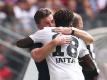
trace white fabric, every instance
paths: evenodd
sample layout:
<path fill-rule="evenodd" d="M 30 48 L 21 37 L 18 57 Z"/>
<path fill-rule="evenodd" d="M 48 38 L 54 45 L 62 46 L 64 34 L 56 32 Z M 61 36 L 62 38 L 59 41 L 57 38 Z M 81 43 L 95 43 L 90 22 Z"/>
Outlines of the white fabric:
<path fill-rule="evenodd" d="M 61 48 L 61 52 L 65 52 L 64 53 L 65 54 L 61 56 L 62 55 L 58 56 L 53 56 L 54 53 L 50 53 L 48 57 L 46 59 L 48 64 L 50 76 L 50 80 L 84 80 L 84 77 L 82 73 L 82 69 L 78 62 L 78 56 L 81 57 L 85 56 L 85 55 L 89 54 L 87 50 L 84 42 L 76 37 L 69 35 L 65 35 L 63 36 L 67 36 L 71 37 L 72 42 L 71 46 L 72 47 L 72 45 L 78 45 L 76 56 L 74 55 L 76 57 L 73 57 L 73 52 L 74 54 L 75 53 L 75 49 L 73 48 L 70 49 L 72 50 L 68 51 L 67 51 L 69 44 L 62 45 Z M 42 30 L 37 31 L 37 32 L 32 35 L 30 35 L 30 37 L 35 43 L 40 42 L 44 44 L 52 40 L 52 36 L 56 34 L 55 32 L 52 32 L 52 26 L 51 28 L 47 27 L 48 28 L 45 28 Z M 73 39 L 76 39 L 78 44 L 76 44 L 75 40 L 74 42 Z M 70 55 L 69 53 L 70 51 L 72 52 Z M 54 52 L 56 51 L 55 49 Z M 60 53 L 62 54 L 64 54 L 62 53 Z M 73 46 L 74 47 L 76 46 Z"/>

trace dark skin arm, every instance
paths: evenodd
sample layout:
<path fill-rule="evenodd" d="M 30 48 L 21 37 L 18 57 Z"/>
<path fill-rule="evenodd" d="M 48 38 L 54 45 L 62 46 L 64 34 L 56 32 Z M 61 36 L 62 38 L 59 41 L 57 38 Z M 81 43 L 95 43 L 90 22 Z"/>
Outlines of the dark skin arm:
<path fill-rule="evenodd" d="M 90 71 L 90 70 L 94 70 L 95 68 L 95 66 L 92 60 L 92 59 L 89 54 L 81 58 L 79 58 L 80 62 L 84 63 L 85 64 L 81 64 L 85 70 Z M 83 66 L 83 65 L 84 65 L 85 66 Z"/>
<path fill-rule="evenodd" d="M 91 79 L 92 80 L 97 80 L 98 74 L 100 73 L 98 73 L 95 65 L 90 55 L 89 54 L 81 58 L 79 58 L 80 64 L 83 68 L 83 72 L 84 71 L 89 73 L 85 74 L 86 75 L 84 76 L 89 78 L 89 80 Z"/>
<path fill-rule="evenodd" d="M 34 42 L 33 41 L 30 37 L 26 37 L 26 38 L 20 40 L 16 42 L 16 45 L 21 48 L 31 48 L 29 47 L 33 46 Z"/>

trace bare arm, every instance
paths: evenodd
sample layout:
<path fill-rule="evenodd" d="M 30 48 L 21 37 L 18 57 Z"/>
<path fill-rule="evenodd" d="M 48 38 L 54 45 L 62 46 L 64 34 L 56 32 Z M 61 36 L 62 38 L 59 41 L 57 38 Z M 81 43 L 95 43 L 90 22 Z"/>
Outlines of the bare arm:
<path fill-rule="evenodd" d="M 54 39 L 48 43 L 43 46 L 44 47 L 34 49 L 30 52 L 32 53 L 32 58 L 37 62 L 39 62 L 46 58 L 48 55 L 48 54 L 52 52 L 54 48 L 58 45 L 68 44 L 72 41 L 66 37 L 65 37 L 58 35 L 60 36 L 58 36 Z"/>
<path fill-rule="evenodd" d="M 59 33 L 61 33 L 66 35 L 70 35 L 73 32 L 73 34 L 72 35 L 76 36 L 80 38 L 86 43 L 86 45 L 88 45 L 91 44 L 93 42 L 93 37 L 85 31 L 83 30 L 79 30 L 80 29 L 74 28 L 74 27 L 59 27 L 59 28 L 56 28 L 52 30 Z M 73 31 L 74 31 L 74 32 Z"/>
<path fill-rule="evenodd" d="M 32 57 L 36 62 L 39 62 L 46 58 L 48 54 L 52 52 L 54 48 L 55 46 L 56 48 L 56 44 L 54 40 L 52 40 L 52 41 L 46 44 L 42 47 L 40 48 L 36 48 L 31 51 Z"/>
<path fill-rule="evenodd" d="M 72 27 L 72 30 L 74 30 L 74 35 L 82 39 L 86 44 L 87 45 L 91 44 L 94 40 L 92 36 L 90 34 L 83 30 L 80 30 L 76 28 Z"/>

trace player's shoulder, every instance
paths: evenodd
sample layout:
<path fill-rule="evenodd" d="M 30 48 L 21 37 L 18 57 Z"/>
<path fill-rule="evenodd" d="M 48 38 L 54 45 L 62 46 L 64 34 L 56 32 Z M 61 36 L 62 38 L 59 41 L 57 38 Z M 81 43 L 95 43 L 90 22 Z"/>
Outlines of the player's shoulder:
<path fill-rule="evenodd" d="M 53 27 L 44 27 L 44 29 L 39 30 L 33 34 L 36 35 L 46 35 L 44 36 L 49 35 L 53 34 L 52 31 Z"/>
<path fill-rule="evenodd" d="M 44 32 L 44 34 L 50 30 L 47 29 L 42 29 L 37 31 L 33 34 L 43 34 Z"/>
<path fill-rule="evenodd" d="M 52 32 L 52 29 L 56 28 L 54 27 L 45 27 L 42 29 L 37 31 L 37 33 L 46 32 Z"/>

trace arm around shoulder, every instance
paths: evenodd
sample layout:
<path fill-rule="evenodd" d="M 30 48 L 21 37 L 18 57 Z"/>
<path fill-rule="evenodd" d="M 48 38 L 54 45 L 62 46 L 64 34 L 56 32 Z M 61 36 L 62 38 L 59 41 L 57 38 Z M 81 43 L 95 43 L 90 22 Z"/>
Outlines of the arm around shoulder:
<path fill-rule="evenodd" d="M 68 39 L 69 38 L 64 36 L 60 34 L 58 35 L 57 36 L 57 37 L 51 41 L 45 44 L 44 45 L 43 47 L 34 49 L 31 51 L 32 55 L 32 57 L 35 61 L 39 62 L 46 58 L 51 52 L 52 54 L 52 52 L 57 45 L 69 44 L 72 42 L 70 41 L 72 40 Z"/>
<path fill-rule="evenodd" d="M 74 30 L 74 35 L 82 39 L 86 44 L 87 45 L 91 44 L 92 42 L 93 44 L 94 39 L 93 38 L 90 34 L 83 30 L 80 30 L 76 28 L 72 27 L 72 30 Z"/>
<path fill-rule="evenodd" d="M 52 52 L 53 50 L 57 45 L 55 41 L 53 40 L 51 41 L 43 46 L 44 47 L 38 48 L 36 48 L 31 51 L 32 58 L 37 62 L 40 62 L 48 56 L 48 54 Z"/>

